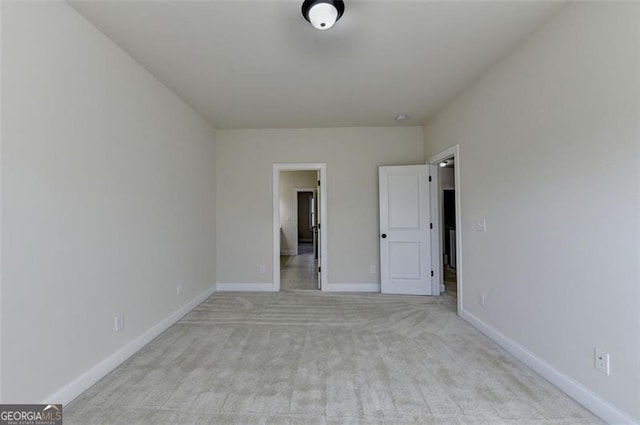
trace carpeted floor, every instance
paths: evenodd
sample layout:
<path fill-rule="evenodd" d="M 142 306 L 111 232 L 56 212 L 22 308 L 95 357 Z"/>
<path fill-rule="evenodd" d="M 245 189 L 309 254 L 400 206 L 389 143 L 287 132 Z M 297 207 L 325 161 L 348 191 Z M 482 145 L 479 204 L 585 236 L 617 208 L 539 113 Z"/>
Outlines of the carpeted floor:
<path fill-rule="evenodd" d="M 447 295 L 440 297 L 414 297 L 371 295 L 325 294 L 314 290 L 275 293 L 217 293 L 64 409 L 64 425 L 117 424 L 408 424 L 540 424 L 553 425 L 601 424 L 599 420 L 494 344 L 456 316 L 454 298 Z"/>

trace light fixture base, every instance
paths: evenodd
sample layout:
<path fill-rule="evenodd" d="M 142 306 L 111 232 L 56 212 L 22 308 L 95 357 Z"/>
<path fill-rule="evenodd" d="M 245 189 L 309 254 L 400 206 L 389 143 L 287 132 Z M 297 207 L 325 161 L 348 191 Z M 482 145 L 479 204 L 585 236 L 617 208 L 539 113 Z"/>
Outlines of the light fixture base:
<path fill-rule="evenodd" d="M 343 0 L 304 0 L 301 10 L 303 17 L 317 29 L 321 30 L 325 30 L 330 28 L 340 19 L 344 12 L 345 7 Z"/>

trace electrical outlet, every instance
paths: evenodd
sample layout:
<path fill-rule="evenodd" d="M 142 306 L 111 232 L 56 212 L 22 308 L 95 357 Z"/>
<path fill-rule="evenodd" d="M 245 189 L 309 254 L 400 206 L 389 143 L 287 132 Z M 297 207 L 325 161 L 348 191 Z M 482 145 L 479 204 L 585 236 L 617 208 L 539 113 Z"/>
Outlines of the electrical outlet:
<path fill-rule="evenodd" d="M 479 305 L 484 307 L 485 303 L 485 294 L 483 293 L 478 293 L 478 303 Z"/>
<path fill-rule="evenodd" d="M 369 270 L 370 274 L 376 274 L 376 267 L 375 265 L 371 265 Z"/>
<path fill-rule="evenodd" d="M 486 220 L 485 218 L 481 218 L 476 221 L 476 231 L 481 232 L 486 232 Z"/>
<path fill-rule="evenodd" d="M 182 291 L 182 284 L 178 284 L 176 288 L 177 296 L 180 296 Z"/>
<path fill-rule="evenodd" d="M 259 272 L 260 274 L 264 274 L 266 269 L 265 270 L 265 265 L 259 265 Z"/>
<path fill-rule="evenodd" d="M 115 331 L 118 332 L 122 331 L 124 328 L 124 316 L 121 312 L 120 314 L 116 314 L 114 317 L 114 321 Z"/>
<path fill-rule="evenodd" d="M 594 365 L 596 369 L 607 375 L 610 375 L 610 357 L 609 353 L 607 353 L 596 347 L 594 350 L 594 359 L 595 363 Z"/>

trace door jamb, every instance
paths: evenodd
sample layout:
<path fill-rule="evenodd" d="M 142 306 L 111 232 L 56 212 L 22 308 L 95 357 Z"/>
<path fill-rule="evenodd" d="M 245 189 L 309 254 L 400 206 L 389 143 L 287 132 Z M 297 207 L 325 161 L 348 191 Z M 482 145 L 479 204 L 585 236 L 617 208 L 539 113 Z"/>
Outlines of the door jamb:
<path fill-rule="evenodd" d="M 280 174 L 281 171 L 319 171 L 320 189 L 320 193 L 321 201 L 319 206 L 320 212 L 320 224 L 319 235 L 321 242 L 321 257 L 320 266 L 322 271 L 320 275 L 320 287 L 323 292 L 328 286 L 328 264 L 327 197 L 327 167 L 326 163 L 275 163 L 273 166 L 273 183 L 272 187 L 273 201 L 273 291 L 280 292 L 280 198 L 279 194 Z"/>
<path fill-rule="evenodd" d="M 438 166 L 441 161 L 454 157 L 455 159 L 454 177 L 455 199 L 456 207 L 455 211 L 456 229 L 456 266 L 457 288 L 457 311 L 459 315 L 462 310 L 463 302 L 463 270 L 462 241 L 461 198 L 461 190 L 460 171 L 461 167 L 460 146 L 457 144 L 435 155 L 428 158 L 427 164 Z M 437 205 L 435 210 L 438 218 L 437 225 L 438 243 L 436 247 L 435 258 L 435 264 L 439 271 L 439 285 L 443 284 L 442 261 L 442 246 L 440 242 L 441 237 L 440 232 L 443 220 L 442 202 L 440 194 L 440 185 L 438 181 L 437 190 L 438 196 L 435 197 Z"/>

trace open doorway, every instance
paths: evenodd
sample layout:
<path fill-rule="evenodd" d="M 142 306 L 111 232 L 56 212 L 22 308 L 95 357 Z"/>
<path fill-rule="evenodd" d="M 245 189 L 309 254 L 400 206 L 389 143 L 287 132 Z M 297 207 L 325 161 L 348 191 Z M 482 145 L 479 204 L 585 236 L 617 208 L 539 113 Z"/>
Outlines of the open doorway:
<path fill-rule="evenodd" d="M 315 193 L 317 189 L 297 189 L 297 224 L 298 246 L 298 255 L 308 253 L 314 254 L 315 250 L 315 239 L 314 234 L 316 230 L 315 204 L 316 198 Z M 317 171 L 313 178 L 317 180 Z"/>
<path fill-rule="evenodd" d="M 315 204 L 317 196 L 319 177 L 317 170 L 298 170 L 294 171 L 281 171 L 279 191 L 280 203 L 281 250 L 280 255 L 280 290 L 318 290 L 318 260 L 316 256 L 316 248 L 317 238 L 315 234 L 317 227 L 317 218 L 315 212 L 317 208 Z"/>
<path fill-rule="evenodd" d="M 297 189 L 297 201 L 298 255 L 302 255 L 311 254 L 316 263 L 316 268 L 319 255 L 318 247 L 319 249 L 318 217 L 317 213 L 318 207 L 318 187 L 311 189 Z M 319 174 L 316 172 L 315 180 L 319 181 Z"/>
<path fill-rule="evenodd" d="M 322 184 L 326 178 L 326 164 L 274 164 L 274 241 L 274 290 L 317 290 L 322 288 L 327 269 L 326 242 L 326 185 Z"/>
<path fill-rule="evenodd" d="M 442 204 L 442 220 L 441 245 L 443 249 L 441 258 L 443 274 L 443 279 L 444 291 L 450 295 L 457 296 L 457 274 L 456 270 L 457 266 L 456 241 L 456 221 L 455 182 L 455 156 L 442 161 L 439 165 L 439 176 Z"/>
<path fill-rule="evenodd" d="M 430 158 L 428 163 L 438 167 L 437 186 L 438 196 L 434 197 L 438 204 L 435 210 L 438 216 L 437 225 L 439 237 L 434 247 L 437 255 L 433 256 L 439 279 L 441 293 L 446 293 L 457 298 L 458 313 L 461 311 L 463 292 L 461 247 L 461 233 L 460 176 L 460 159 L 459 146 L 456 145 Z"/>

